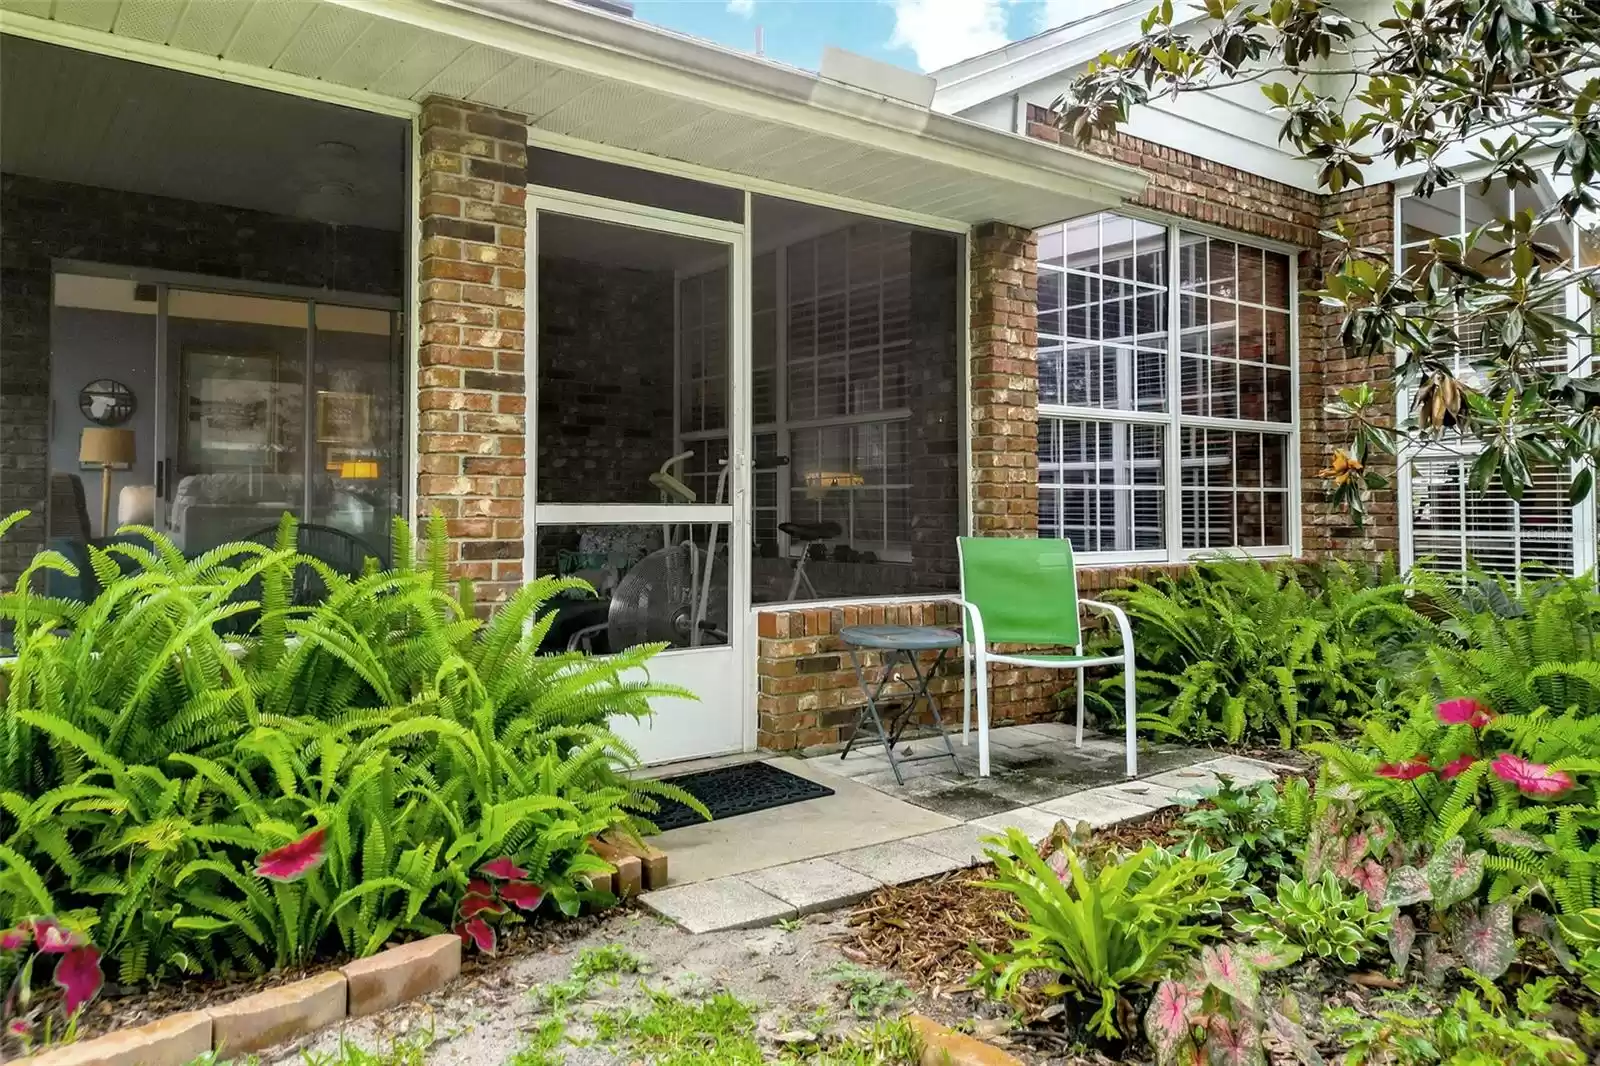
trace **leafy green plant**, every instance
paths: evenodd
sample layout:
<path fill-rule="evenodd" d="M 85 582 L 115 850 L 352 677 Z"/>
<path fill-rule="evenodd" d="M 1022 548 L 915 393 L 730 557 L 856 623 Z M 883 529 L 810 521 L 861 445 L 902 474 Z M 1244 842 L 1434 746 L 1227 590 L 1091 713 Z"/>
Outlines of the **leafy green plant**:
<path fill-rule="evenodd" d="M 1023 834 L 1012 828 L 1005 837 L 992 839 L 985 851 L 996 867 L 996 879 L 979 884 L 1012 895 L 1027 913 L 1026 920 L 1011 920 L 1021 934 L 1008 951 L 993 955 L 972 948 L 982 967 L 974 981 L 1002 997 L 1014 993 L 1028 974 L 1041 971 L 1054 975 L 1053 988 L 1093 1007 L 1088 1027 L 1103 1038 L 1119 1037 L 1117 1022 L 1132 995 L 1151 986 L 1176 962 L 1221 931 L 1206 920 L 1220 913 L 1222 904 L 1237 895 L 1233 852 L 1223 851 L 1200 858 L 1170 854 L 1150 844 L 1129 856 L 1110 856 L 1092 867 L 1066 841 L 1057 841 L 1049 863 Z"/>
<path fill-rule="evenodd" d="M 838 984 L 845 995 L 851 1011 L 859 1018 L 877 1018 L 910 1001 L 913 997 L 910 989 L 905 983 L 881 972 L 847 962 L 838 964 L 826 971 L 824 975 Z"/>
<path fill-rule="evenodd" d="M 1145 1032 L 1155 1052 L 1158 1066 L 1204 1061 L 1241 1065 L 1263 1061 L 1262 1038 L 1268 1026 L 1295 1051 L 1302 1062 L 1320 1061 L 1314 1054 L 1299 1054 L 1310 1045 L 1299 1025 L 1287 1013 L 1262 1004 L 1261 973 L 1284 967 L 1299 959 L 1299 949 L 1290 947 L 1220 945 L 1203 949 L 1183 977 L 1162 980 L 1145 1013 Z"/>
<path fill-rule="evenodd" d="M 1393 908 L 1385 906 L 1374 911 L 1365 892 L 1347 891 L 1330 871 L 1317 880 L 1293 879 L 1285 875 L 1279 878 L 1275 899 L 1258 892 L 1251 895 L 1252 910 L 1235 913 L 1234 920 L 1239 929 L 1268 945 L 1295 945 L 1316 958 L 1335 959 L 1347 966 L 1356 966 L 1363 955 L 1377 948 L 1393 917 Z"/>
<path fill-rule="evenodd" d="M 1269 740 L 1289 746 L 1369 713 L 1387 697 L 1390 668 L 1409 651 L 1429 623 L 1404 603 L 1407 586 L 1386 572 L 1374 577 L 1344 563 L 1319 571 L 1298 571 L 1290 565 L 1266 565 L 1253 559 L 1199 563 L 1180 578 L 1165 577 L 1116 594 L 1140 632 L 1137 646 L 1141 725 L 1189 741 Z M 1112 713 L 1114 702 L 1100 696 L 1101 707 Z"/>
<path fill-rule="evenodd" d="M 1451 1005 L 1438 1013 L 1420 1016 L 1391 1010 L 1367 1017 L 1348 1007 L 1327 1010 L 1324 1017 L 1348 1048 L 1343 1060 L 1346 1066 L 1414 1066 L 1441 1062 L 1450 1066 L 1575 1066 L 1587 1060 L 1574 1042 L 1555 1031 L 1549 1020 L 1553 996 L 1559 986 L 1558 978 L 1548 977 L 1518 987 L 1515 1008 L 1509 1006 L 1504 994 L 1490 981 L 1474 974 L 1475 987 L 1462 990 Z"/>
<path fill-rule="evenodd" d="M 295 525 L 286 517 L 276 546 L 227 545 L 190 560 L 153 530 L 144 541 L 88 549 L 102 593 L 87 605 L 48 600 L 30 592 L 35 573 L 73 568 L 49 551 L 37 556 L 14 590 L 0 594 L 0 620 L 13 624 L 16 659 L 4 665 L 5 695 L 0 710 L 0 916 L 53 913 L 91 932 L 126 984 L 171 971 L 217 973 L 298 963 L 329 952 L 368 954 L 393 938 L 442 932 L 481 864 L 508 856 L 562 913 L 577 913 L 592 875 L 610 869 L 587 845 L 601 831 L 646 832 L 663 796 L 695 803 L 674 787 L 628 777 L 638 758 L 606 725 L 613 715 L 643 717 L 656 697 L 684 693 L 648 680 L 649 646 L 603 659 L 539 652 L 554 617 L 546 608 L 572 581 L 531 581 L 486 622 L 476 617 L 471 586 L 447 581 L 444 523 L 432 522 L 421 559 L 405 522 L 395 523 L 391 568 L 348 577 L 294 551 Z M 262 860 L 315 837 L 319 861 L 304 877 L 275 881 Z M 301 566 L 316 571 L 328 595 L 315 606 L 292 603 L 292 577 Z"/>
<path fill-rule="evenodd" d="M 1216 848 L 1232 846 L 1252 873 L 1284 873 L 1294 868 L 1296 846 L 1304 842 L 1304 832 L 1295 830 L 1293 820 L 1284 817 L 1277 787 L 1271 782 L 1263 781 L 1247 786 L 1238 786 L 1230 777 L 1218 774 L 1218 786 L 1205 791 L 1181 818 L 1181 824 Z"/>

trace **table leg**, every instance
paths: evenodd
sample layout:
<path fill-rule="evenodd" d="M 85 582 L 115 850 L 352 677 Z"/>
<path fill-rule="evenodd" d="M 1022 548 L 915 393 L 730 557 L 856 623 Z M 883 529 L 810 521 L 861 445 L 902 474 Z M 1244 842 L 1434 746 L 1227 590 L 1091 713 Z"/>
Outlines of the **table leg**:
<path fill-rule="evenodd" d="M 898 784 L 905 784 L 894 755 L 893 743 L 885 730 L 877 705 L 878 701 L 893 675 L 900 651 L 894 650 L 885 653 L 884 672 L 875 690 L 870 687 L 864 675 L 857 650 L 851 647 L 850 654 L 859 685 L 867 701 L 865 708 L 858 714 L 855 727 L 843 753 L 841 759 L 848 755 L 860 730 L 864 718 L 869 715 L 876 729 Z"/>
<path fill-rule="evenodd" d="M 916 699 L 919 695 L 928 705 L 953 763 L 959 766 L 948 732 L 944 726 L 937 702 L 928 689 L 932 679 L 947 656 L 949 649 L 942 647 L 926 675 L 921 672 L 916 655 L 910 655 L 911 666 L 919 684 L 917 692 L 913 695 L 910 706 L 914 710 Z"/>

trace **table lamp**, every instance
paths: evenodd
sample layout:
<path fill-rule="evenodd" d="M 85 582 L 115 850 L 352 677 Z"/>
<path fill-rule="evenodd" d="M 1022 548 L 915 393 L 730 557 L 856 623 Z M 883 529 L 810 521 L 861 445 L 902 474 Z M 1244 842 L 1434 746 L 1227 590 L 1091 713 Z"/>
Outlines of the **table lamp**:
<path fill-rule="evenodd" d="M 80 463 L 99 465 L 102 475 L 100 536 L 108 535 L 111 490 L 111 473 L 113 468 L 130 468 L 135 460 L 135 435 L 132 430 L 120 428 L 91 428 L 83 429 L 80 441 Z"/>

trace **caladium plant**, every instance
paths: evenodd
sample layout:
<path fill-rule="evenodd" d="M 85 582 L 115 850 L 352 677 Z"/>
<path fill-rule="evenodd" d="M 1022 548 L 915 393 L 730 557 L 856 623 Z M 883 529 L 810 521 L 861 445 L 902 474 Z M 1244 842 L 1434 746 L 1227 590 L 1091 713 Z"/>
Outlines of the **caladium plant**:
<path fill-rule="evenodd" d="M 1164 980 L 1157 988 L 1145 1016 L 1145 1030 L 1160 1066 L 1205 1062 L 1239 1066 L 1256 1066 L 1265 1062 L 1262 1033 L 1268 1027 L 1307 1066 L 1319 1060 L 1292 1013 L 1261 1002 L 1261 973 L 1286 967 L 1301 957 L 1298 947 L 1221 945 L 1205 948 L 1193 962 L 1184 977 Z"/>
<path fill-rule="evenodd" d="M 16 971 L 0 1008 L 6 1034 L 17 1041 L 25 1055 L 36 1047 L 74 1040 L 81 1011 L 98 995 L 104 985 L 100 952 L 84 934 L 49 916 L 24 918 L 11 928 L 0 932 L 0 951 L 13 958 L 8 962 Z M 32 985 L 36 967 L 53 962 L 53 982 L 61 991 L 59 1018 L 36 999 Z"/>
<path fill-rule="evenodd" d="M 458 921 L 454 930 L 467 946 L 494 955 L 499 944 L 496 928 L 488 919 L 499 919 L 515 911 L 532 913 L 540 907 L 547 895 L 543 886 L 519 879 L 528 876 L 528 871 L 521 868 L 507 855 L 483 863 L 477 870 L 485 877 L 472 879 L 457 908 Z"/>

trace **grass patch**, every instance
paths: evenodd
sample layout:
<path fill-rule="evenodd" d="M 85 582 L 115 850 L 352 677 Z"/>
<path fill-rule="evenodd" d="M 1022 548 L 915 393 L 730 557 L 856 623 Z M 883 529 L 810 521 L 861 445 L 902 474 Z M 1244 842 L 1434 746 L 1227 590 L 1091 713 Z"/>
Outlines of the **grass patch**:
<path fill-rule="evenodd" d="M 845 994 L 850 1008 L 859 1018 L 877 1018 L 909 1002 L 914 995 L 904 982 L 874 970 L 851 963 L 841 963 L 827 970 L 824 975 L 836 982 Z"/>

